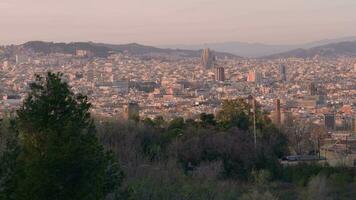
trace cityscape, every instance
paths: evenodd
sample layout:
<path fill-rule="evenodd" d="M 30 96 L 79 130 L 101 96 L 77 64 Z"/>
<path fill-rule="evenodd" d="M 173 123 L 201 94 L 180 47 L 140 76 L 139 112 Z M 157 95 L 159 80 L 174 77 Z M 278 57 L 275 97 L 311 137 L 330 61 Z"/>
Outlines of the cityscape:
<path fill-rule="evenodd" d="M 216 114 L 220 108 L 223 100 L 241 97 L 247 99 L 251 98 L 255 99 L 262 110 L 268 113 L 272 121 L 278 126 L 282 126 L 286 121 L 295 120 L 307 121 L 324 127 L 335 141 L 348 139 L 351 144 L 356 144 L 356 103 L 356 57 L 348 56 L 333 58 L 318 56 L 311 58 L 272 58 L 252 59 L 235 56 L 216 56 L 213 50 L 208 48 L 201 50 L 201 57 L 186 57 L 178 55 L 167 55 L 163 53 L 152 56 L 133 55 L 129 52 L 117 53 L 112 52 L 108 57 L 104 58 L 95 57 L 94 53 L 85 49 L 74 49 L 73 54 L 65 53 L 52 53 L 46 54 L 21 46 L 6 46 L 1 49 L 6 56 L 2 59 L 1 114 L 17 109 L 25 97 L 29 84 L 36 74 L 43 75 L 49 71 L 63 73 L 74 91 L 88 95 L 93 106 L 91 112 L 99 116 L 125 118 L 129 116 L 138 116 L 143 119 L 148 118 L 153 119 L 160 116 L 169 121 L 180 116 L 186 119 L 199 119 L 200 113 L 209 113 Z M 137 113 L 127 112 L 132 110 Z"/>
<path fill-rule="evenodd" d="M 201 11 L 199 1 L 172 4 L 181 8 L 176 10 L 163 3 L 148 4 L 139 2 L 152 9 L 152 13 L 133 4 L 127 2 L 123 16 L 138 15 L 131 19 L 133 24 L 121 18 L 116 20 L 131 31 L 130 39 L 117 40 L 105 31 L 110 31 L 106 17 L 117 17 L 112 9 L 106 6 L 116 4 L 110 1 L 105 5 L 108 16 L 93 16 L 86 11 L 62 13 L 42 14 L 50 19 L 57 14 L 65 19 L 78 16 L 78 23 L 83 16 L 92 19 L 94 23 L 105 18 L 105 22 L 92 26 L 94 38 L 101 42 L 86 41 L 88 34 L 81 40 L 68 25 L 67 34 L 52 34 L 53 39 L 44 37 L 33 28 L 28 30 L 36 36 L 32 40 L 15 38 L 11 40 L 9 30 L 5 31 L 0 49 L 0 199 L 98 199 L 102 200 L 131 199 L 199 199 L 242 199 L 246 200 L 269 199 L 355 199 L 356 192 L 356 37 L 343 37 L 347 34 L 356 34 L 351 28 L 333 39 L 328 39 L 301 16 L 296 26 L 310 27 L 309 38 L 318 38 L 313 42 L 288 41 L 288 37 L 301 38 L 303 32 L 293 28 L 294 18 L 287 14 L 287 5 L 264 8 L 256 3 L 246 3 L 246 9 L 256 5 L 269 20 L 278 18 L 273 30 L 266 28 L 270 22 L 256 22 L 250 13 L 241 11 L 256 26 L 237 20 L 241 29 L 233 29 L 230 18 L 237 18 L 229 7 L 237 4 L 226 1 L 223 6 L 214 1 L 205 2 L 204 8 L 209 11 L 215 6 L 222 9 L 219 14 L 226 17 L 226 22 L 215 13 Z M 314 15 L 327 16 L 329 9 L 335 9 L 335 18 L 346 25 L 354 19 L 343 21 L 342 8 L 347 14 L 354 3 L 342 0 L 343 4 L 321 6 L 326 10 Z M 281 44 L 245 42 L 227 42 L 235 39 L 224 30 L 232 30 L 239 38 L 267 38 Z M 317 20 L 313 22 L 324 28 L 325 34 L 337 34 L 323 26 L 340 28 L 335 21 Z M 305 3 L 293 3 L 297 10 L 310 14 Z M 289 16 L 291 21 L 285 22 L 273 11 Z M 248 28 L 266 31 L 266 35 L 250 32 Z M 142 18 L 151 16 L 157 22 L 142 22 Z M 53 6 L 37 2 L 39 10 Z M 280 27 L 290 30 L 283 39 Z M 152 27 L 162 26 L 161 32 L 152 32 Z M 91 8 L 104 5 L 93 0 Z M 1 6 L 10 8 L 14 4 L 4 2 Z M 62 20 L 52 25 L 61 29 Z M 179 32 L 186 25 L 187 35 Z M 34 14 L 33 18 L 47 24 L 46 19 L 40 20 Z M 209 22 L 221 20 L 221 25 Z M 71 4 L 67 1 L 58 7 Z M 190 23 L 189 16 L 196 16 Z M 196 30 L 197 23 L 202 30 Z M 75 23 L 68 19 L 67 24 Z M 111 32 L 118 33 L 114 27 Z"/>

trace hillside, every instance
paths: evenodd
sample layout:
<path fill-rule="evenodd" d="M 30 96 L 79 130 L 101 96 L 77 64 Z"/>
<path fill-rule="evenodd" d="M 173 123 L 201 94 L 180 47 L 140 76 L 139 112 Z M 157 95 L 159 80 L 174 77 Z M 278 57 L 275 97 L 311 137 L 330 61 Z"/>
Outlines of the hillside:
<path fill-rule="evenodd" d="M 110 44 L 87 42 L 59 43 L 48 42 L 36 41 L 31 41 L 23 44 L 24 47 L 32 50 L 38 53 L 42 53 L 46 54 L 53 53 L 65 53 L 74 54 L 77 49 L 89 50 L 89 51 L 93 52 L 95 56 L 100 57 L 107 57 L 112 52 L 124 52 L 133 55 L 138 56 L 157 57 L 161 56 L 184 57 L 200 57 L 202 50 L 185 50 L 179 49 L 159 48 L 151 46 L 140 45 L 136 43 L 124 44 L 114 45 L 116 44 Z M 229 53 L 216 52 L 216 56 L 221 57 L 239 57 Z"/>
<path fill-rule="evenodd" d="M 95 45 L 109 48 L 114 51 L 125 52 L 133 55 L 140 56 L 168 56 L 189 57 L 200 57 L 202 51 L 201 49 L 197 50 L 176 49 L 164 48 L 159 48 L 152 46 L 148 46 L 135 43 L 123 44 L 117 44 L 119 45 L 111 44 L 95 43 Z M 219 52 L 215 52 L 216 56 L 221 57 L 239 57 L 237 56 L 229 53 Z"/>
<path fill-rule="evenodd" d="M 286 58 L 290 57 L 303 58 L 311 58 L 316 56 L 329 57 L 334 58 L 332 57 L 343 56 L 356 56 L 356 41 L 351 41 L 353 42 L 342 42 L 329 44 L 311 48 L 309 49 L 297 49 L 289 51 L 282 53 L 276 54 L 269 56 L 264 57 L 266 58 Z"/>
<path fill-rule="evenodd" d="M 75 53 L 77 49 L 88 50 L 92 52 L 93 52 L 96 57 L 107 57 L 110 53 L 111 49 L 110 49 L 106 47 L 93 45 L 92 43 L 84 42 L 62 43 L 45 42 L 41 41 L 29 41 L 31 42 L 24 43 L 23 46 L 36 52 L 37 53 L 49 54 L 50 53 L 62 53 L 75 54 Z"/>
<path fill-rule="evenodd" d="M 181 44 L 173 45 L 166 45 L 161 47 L 168 48 L 178 48 L 183 49 L 196 50 L 204 48 L 210 48 L 222 52 L 227 52 L 232 54 L 241 56 L 246 57 L 262 57 L 271 55 L 278 54 L 296 49 L 307 49 L 328 44 L 348 41 L 352 41 L 356 40 L 356 37 L 342 37 L 344 38 L 327 39 L 305 43 L 295 44 L 271 44 L 257 43 L 253 43 L 234 41 L 215 43 L 211 43 L 188 45 Z"/>

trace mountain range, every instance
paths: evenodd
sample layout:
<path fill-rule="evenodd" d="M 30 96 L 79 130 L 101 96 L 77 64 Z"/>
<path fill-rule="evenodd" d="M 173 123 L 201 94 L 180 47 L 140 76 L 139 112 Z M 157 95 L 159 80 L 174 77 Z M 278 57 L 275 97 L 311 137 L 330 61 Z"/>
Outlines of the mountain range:
<path fill-rule="evenodd" d="M 300 44 L 281 45 L 267 44 L 257 43 L 235 42 L 210 43 L 205 44 L 191 45 L 165 45 L 161 47 L 166 48 L 174 48 L 196 50 L 198 49 L 209 48 L 213 49 L 217 51 L 226 52 L 237 55 L 245 57 L 249 57 L 253 58 L 264 57 L 285 52 L 291 51 L 297 49 L 307 49 L 320 46 L 327 45 L 332 43 L 336 43 L 350 41 L 356 41 L 356 36 L 354 37 L 346 37 L 335 39 L 328 39 L 312 42 Z"/>
<path fill-rule="evenodd" d="M 281 53 L 268 56 L 264 57 L 267 58 L 287 58 L 291 57 L 302 58 L 311 58 L 317 56 L 332 58 L 334 58 L 340 56 L 356 56 L 356 41 L 350 41 L 346 42 L 341 42 L 328 44 L 307 49 L 301 49 L 301 48 Z"/>
<path fill-rule="evenodd" d="M 177 49 L 159 48 L 151 46 L 147 46 L 135 43 L 125 44 L 110 44 L 87 42 L 58 43 L 51 42 L 35 41 L 31 41 L 21 45 L 25 48 L 30 49 L 37 53 L 49 54 L 50 53 L 62 53 L 75 54 L 76 50 L 78 49 L 91 51 L 95 56 L 100 57 L 106 57 L 114 52 L 124 52 L 132 55 L 144 57 L 162 57 L 166 56 L 175 57 L 200 57 L 202 50 L 189 50 Z M 233 54 L 221 52 L 215 52 L 215 55 L 219 57 L 239 57 Z"/>
<path fill-rule="evenodd" d="M 76 50 L 79 49 L 88 50 L 94 53 L 95 56 L 100 57 L 106 57 L 114 52 L 124 52 L 132 55 L 144 57 L 163 57 L 167 56 L 180 58 L 185 57 L 200 57 L 202 52 L 202 48 L 194 50 L 188 49 L 174 49 L 166 47 L 162 48 L 147 46 L 135 43 L 125 44 L 111 44 L 87 42 L 57 43 L 38 41 L 32 41 L 21 45 L 25 48 L 30 49 L 38 53 L 42 53 L 46 54 L 51 53 L 64 53 L 75 54 Z M 242 55 L 250 54 L 254 51 L 254 55 L 261 55 L 257 58 L 286 58 L 290 57 L 307 58 L 318 56 L 330 57 L 345 56 L 356 56 L 356 37 L 333 40 L 325 40 L 292 47 L 287 45 L 283 46 L 274 45 L 254 44 L 249 45 L 246 43 L 226 43 L 225 46 L 229 46 L 236 49 L 240 48 L 239 50 Z M 217 57 L 229 57 L 240 58 L 240 54 L 236 54 L 232 51 L 224 53 L 229 50 L 210 46 L 210 48 L 214 50 Z"/>

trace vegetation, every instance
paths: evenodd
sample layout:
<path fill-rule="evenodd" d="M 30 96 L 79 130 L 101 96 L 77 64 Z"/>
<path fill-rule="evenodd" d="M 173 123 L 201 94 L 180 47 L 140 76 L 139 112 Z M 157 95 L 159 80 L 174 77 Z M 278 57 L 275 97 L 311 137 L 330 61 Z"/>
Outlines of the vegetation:
<path fill-rule="evenodd" d="M 242 99 L 224 101 L 221 109 L 216 116 L 202 112 L 198 120 L 178 118 L 168 121 L 161 118 L 127 121 L 117 118 L 102 118 L 98 116 L 93 120 L 89 114 L 90 104 L 85 96 L 73 94 L 67 84 L 61 80 L 61 75 L 49 73 L 47 77 L 39 77 L 31 84 L 28 96 L 14 118 L 5 119 L 1 122 L 0 133 L 0 199 L 109 199 L 147 200 L 174 199 L 178 200 L 185 199 L 293 199 L 352 199 L 355 195 L 355 171 L 345 167 L 334 167 L 316 164 L 302 164 L 286 167 L 280 164 L 279 159 L 291 153 L 316 153 L 314 140 L 320 136 L 311 137 L 310 130 L 317 130 L 315 126 L 300 127 L 293 123 L 282 129 L 277 129 L 260 109 L 252 110 L 251 106 Z M 256 145 L 253 131 L 256 130 Z"/>
<path fill-rule="evenodd" d="M 97 141 L 94 124 L 89 112 L 90 105 L 85 96 L 73 94 L 66 83 L 61 81 L 61 75 L 49 73 L 46 78 L 38 77 L 30 86 L 30 91 L 21 108 L 17 111 L 17 115 L 12 124 L 13 135 L 7 142 L 5 150 L 1 158 L 1 181 L 1 199 L 102 199 L 108 195 L 113 193 L 123 177 L 112 153 L 104 152 L 102 145 Z"/>

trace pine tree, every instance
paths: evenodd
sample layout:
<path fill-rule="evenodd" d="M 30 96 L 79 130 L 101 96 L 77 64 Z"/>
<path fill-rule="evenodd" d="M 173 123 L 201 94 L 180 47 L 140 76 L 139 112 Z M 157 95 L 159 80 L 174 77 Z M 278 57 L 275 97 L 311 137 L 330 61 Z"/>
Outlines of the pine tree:
<path fill-rule="evenodd" d="M 61 80 L 62 74 L 48 73 L 46 77 L 37 76 L 34 82 L 30 84 L 30 91 L 22 106 L 17 112 L 17 116 L 15 120 L 20 152 L 16 158 L 16 167 L 13 179 L 16 183 L 11 195 L 14 199 L 39 200 L 45 199 L 58 200 L 77 200 L 81 199 L 90 200 L 94 200 L 103 199 L 117 188 L 122 178 L 122 174 L 113 156 L 109 153 L 105 153 L 103 148 L 98 141 L 96 135 L 95 127 L 89 111 L 91 105 L 88 101 L 87 97 L 80 94 L 76 95 L 71 91 L 67 83 Z"/>

